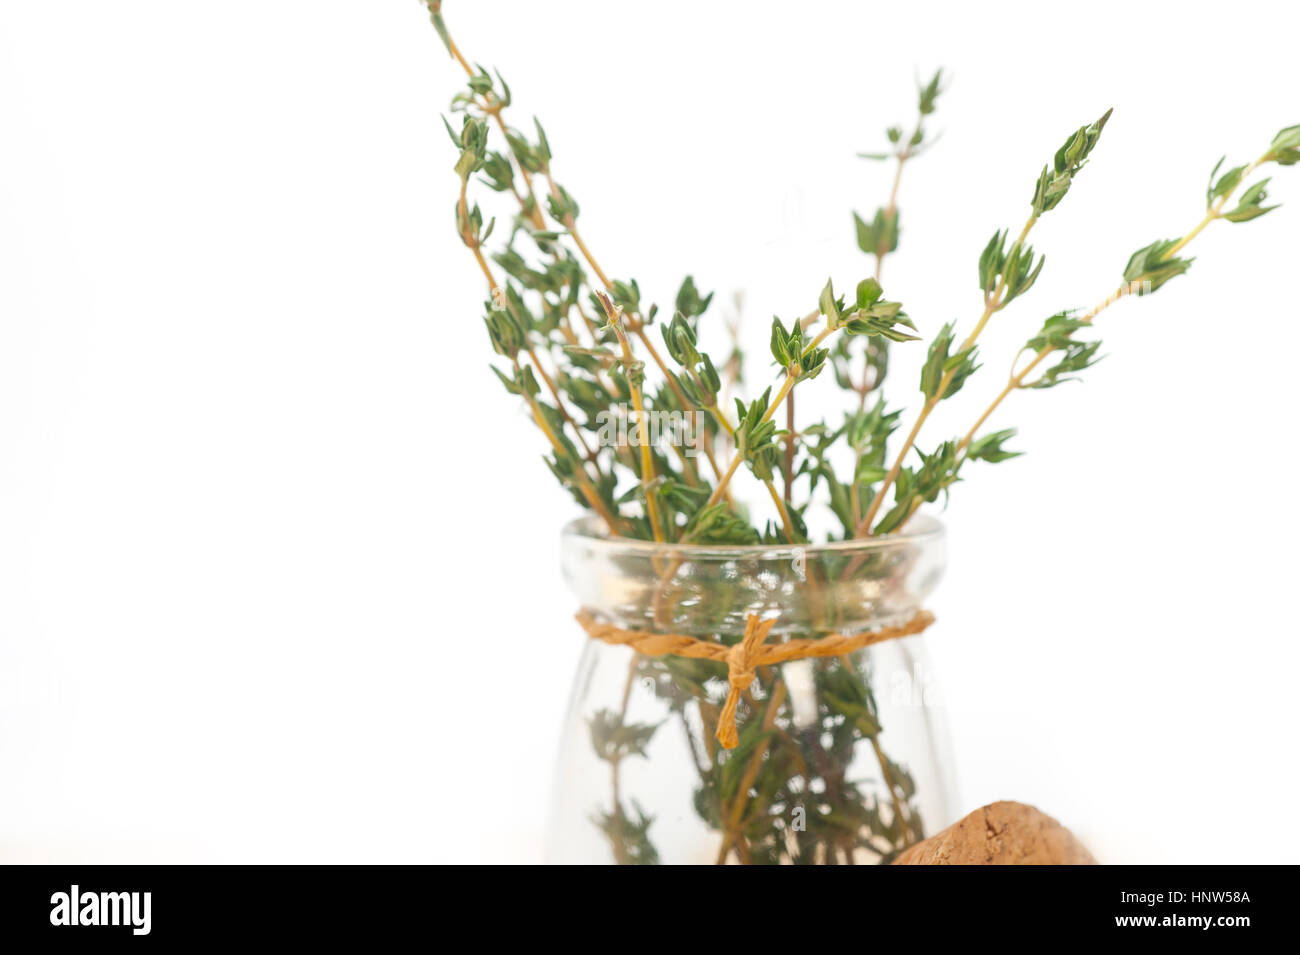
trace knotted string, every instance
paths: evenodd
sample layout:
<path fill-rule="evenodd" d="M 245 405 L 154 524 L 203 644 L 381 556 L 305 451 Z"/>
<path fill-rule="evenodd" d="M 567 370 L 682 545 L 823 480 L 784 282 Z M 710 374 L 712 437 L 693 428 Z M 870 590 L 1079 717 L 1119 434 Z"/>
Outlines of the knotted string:
<path fill-rule="evenodd" d="M 765 642 L 777 618 L 763 620 L 756 614 L 748 614 L 743 640 L 730 647 L 715 641 L 698 639 L 687 635 L 623 629 L 612 624 L 599 622 L 585 609 L 575 617 L 590 637 L 612 645 L 628 646 L 638 653 L 648 656 L 676 655 L 725 663 L 728 668 L 729 691 L 719 717 L 716 738 L 725 749 L 733 749 L 738 743 L 736 711 L 740 698 L 754 680 L 756 667 L 801 659 L 837 656 L 853 652 L 867 646 L 922 632 L 934 622 L 934 616 L 926 610 L 919 611 L 906 623 L 850 636 L 834 633 L 818 638 L 797 639 L 775 644 Z"/>

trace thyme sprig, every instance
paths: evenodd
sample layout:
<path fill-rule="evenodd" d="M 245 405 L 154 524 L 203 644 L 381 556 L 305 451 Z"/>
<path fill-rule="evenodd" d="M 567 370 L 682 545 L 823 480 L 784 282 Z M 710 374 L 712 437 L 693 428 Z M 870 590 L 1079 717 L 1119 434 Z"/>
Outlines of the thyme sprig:
<path fill-rule="evenodd" d="M 900 247 L 900 185 L 904 168 L 936 142 L 928 128 L 944 86 L 942 71 L 918 86 L 916 122 L 886 130 L 889 150 L 862 156 L 895 163 L 886 201 L 868 218 L 853 213 L 856 244 L 874 263 L 846 298 L 827 279 L 810 314 L 772 322 L 768 347 L 777 378 L 749 401 L 730 394 L 742 378 L 734 325 L 717 329 L 709 311 L 714 296 L 685 275 L 665 316 L 636 280 L 605 270 L 582 231 L 580 202 L 558 178 L 553 146 L 536 118 L 526 132 L 509 123 L 512 93 L 501 74 L 471 64 L 451 37 L 438 0 L 424 0 L 440 38 L 466 78 L 450 104 L 461 125 L 446 124 L 456 151 L 455 228 L 488 286 L 483 316 L 503 387 L 522 401 L 546 442 L 546 464 L 578 504 L 600 516 L 611 535 L 683 544 L 809 543 L 812 505 L 825 504 L 841 539 L 895 533 L 923 506 L 946 498 L 971 460 L 995 465 L 1015 457 L 1014 429 L 982 430 L 1010 394 L 1069 382 L 1099 360 L 1100 341 L 1088 335 L 1098 315 L 1122 299 L 1150 295 L 1192 267 L 1185 250 L 1212 222 L 1247 223 L 1273 211 L 1264 166 L 1300 163 L 1300 126 L 1285 127 L 1253 163 L 1212 168 L 1201 220 L 1178 238 L 1156 240 L 1130 255 L 1118 286 L 1090 309 L 1055 309 L 1020 350 L 1005 383 L 965 433 L 931 444 L 924 428 L 938 406 L 968 392 L 982 368 L 980 341 L 991 320 L 1034 289 L 1046 260 L 1028 241 L 1039 219 L 1061 206 L 1098 145 L 1111 113 L 1073 130 L 1034 179 L 1028 215 L 1020 229 L 998 227 L 975 257 L 980 303 L 968 331 L 946 322 L 930 335 L 918 384 L 922 404 L 898 443 L 902 412 L 883 397 L 891 345 L 919 340 L 918 325 L 881 286 L 884 261 Z M 726 678 L 718 664 L 667 657 L 632 659 L 621 706 L 590 717 L 591 747 L 610 768 L 612 805 L 593 814 L 618 861 L 648 863 L 659 859 L 650 834 L 655 819 L 620 790 L 620 764 L 644 756 L 662 725 L 628 720 L 631 688 L 645 679 L 684 733 L 699 782 L 693 804 L 698 815 L 721 834 L 719 861 L 852 863 L 862 856 L 884 862 L 924 833 L 911 774 L 886 754 L 869 676 L 869 655 L 814 663 L 816 711 L 812 724 L 795 725 L 782 667 L 762 668 L 744 700 L 739 745 L 723 751 L 712 743 Z M 680 562 L 663 566 L 655 614 L 685 613 L 694 631 L 719 633 L 732 596 L 726 592 L 676 608 L 667 595 Z M 842 421 L 796 425 L 795 397 L 820 376 L 852 395 Z M 881 773 L 875 784 L 845 778 L 857 744 L 867 740 Z M 858 568 L 858 561 L 809 569 L 808 588 Z M 763 490 L 752 509 L 736 490 L 743 471 Z M 716 362 L 705 344 L 720 331 L 729 350 Z M 807 828 L 790 827 L 790 812 L 807 809 Z M 813 625 L 820 633 L 836 625 L 829 616 Z"/>
<path fill-rule="evenodd" d="M 979 340 L 992 319 L 1033 288 L 1046 262 L 1027 240 L 1039 220 L 1062 204 L 1100 140 L 1111 112 L 1071 133 L 1034 180 L 1028 217 L 1013 238 L 1010 229 L 996 229 L 976 259 L 982 309 L 962 338 L 953 322 L 941 325 L 929 342 L 919 385 L 924 400 L 898 448 L 879 463 L 899 420 L 897 411 L 867 400 L 888 374 L 888 344 L 916 340 L 915 324 L 898 302 L 885 299 L 879 281 L 885 258 L 899 248 L 899 186 L 905 165 L 935 142 L 926 127 L 945 85 L 942 70 L 918 86 L 916 123 L 886 129 L 889 151 L 859 154 L 868 159 L 893 159 L 895 169 L 887 201 L 869 219 L 853 214 L 857 245 L 874 260 L 873 276 L 861 281 L 847 304 L 826 281 L 814 312 L 789 322 L 773 319 L 769 348 L 780 378 L 756 400 L 725 403 L 720 363 L 703 346 L 712 293 L 702 294 L 692 276 L 685 276 L 661 329 L 662 353 L 648 331 L 660 314 L 634 278 L 611 278 L 580 231 L 579 201 L 556 177 L 552 144 L 536 119 L 530 136 L 506 122 L 513 95 L 500 73 L 471 65 L 450 37 L 439 0 L 425 0 L 436 29 L 468 80 L 451 105 L 463 116 L 460 131 L 447 127 L 457 151 L 456 229 L 489 284 L 486 324 L 495 349 L 508 360 L 508 373 L 497 371 L 508 390 L 524 399 L 552 449 L 547 463 L 580 502 L 600 514 L 613 532 L 677 542 L 747 543 L 759 538 L 799 544 L 808 540 L 806 517 L 817 489 L 849 537 L 897 531 L 922 505 L 945 496 L 967 461 L 1004 462 L 1012 429 L 978 436 L 990 415 L 1013 391 L 1048 388 L 1072 379 L 1099 359 L 1099 342 L 1079 336 L 1101 312 L 1129 295 L 1149 295 L 1190 268 L 1192 260 L 1179 253 L 1212 221 L 1249 222 L 1277 208 L 1267 202 L 1270 180 L 1248 181 L 1266 163 L 1295 164 L 1297 128 L 1287 127 L 1255 162 L 1211 171 L 1203 220 L 1181 238 L 1155 241 L 1131 255 L 1119 287 L 1091 309 L 1056 311 L 1024 346 L 1030 357 L 1017 368 L 967 433 L 923 450 L 916 445 L 937 405 L 956 397 L 981 368 Z M 652 414 L 702 414 L 701 449 L 712 477 L 706 477 L 678 442 L 614 448 L 600 442 L 599 416 L 624 402 L 642 435 Z M 796 430 L 793 409 L 797 387 L 829 366 L 838 385 L 857 394 L 857 406 L 839 427 L 819 422 Z M 469 193 L 474 182 L 515 199 L 515 220 L 502 248 L 488 251 L 495 225 Z M 763 486 L 776 520 L 760 527 L 731 492 L 743 465 Z M 848 444 L 854 464 L 852 477 L 840 480 L 830 462 L 835 444 Z M 852 368 L 853 341 L 866 339 L 860 375 Z M 797 502 L 794 487 L 798 477 L 807 478 L 807 496 Z M 502 136 L 504 148 L 492 148 L 490 125 Z M 725 446 L 733 451 L 724 468 L 716 453 Z M 782 409 L 787 412 L 783 430 L 775 422 Z M 627 514 L 628 505 L 640 502 L 640 514 Z"/>
<path fill-rule="evenodd" d="M 1279 207 L 1266 205 L 1268 177 L 1247 188 L 1233 209 L 1227 210 L 1228 201 L 1251 175 L 1270 162 L 1286 167 L 1300 161 L 1300 125 L 1284 128 L 1274 138 L 1267 151 L 1250 164 L 1236 167 L 1218 177 L 1224 159 L 1215 165 L 1207 195 L 1207 211 L 1200 221 L 1179 239 L 1156 241 L 1132 254 L 1125 268 L 1122 283 L 1101 301 L 1081 314 L 1062 312 L 1048 318 L 1039 334 L 1029 340 L 1021 351 L 1034 354 L 1021 370 L 1012 372 L 1007 383 L 961 439 L 957 448 L 971 458 L 980 444 L 974 436 L 1003 401 L 1015 390 L 1051 388 L 1097 362 L 1098 341 L 1081 341 L 1074 334 L 1090 326 L 1100 313 L 1127 296 L 1147 296 L 1190 269 L 1193 260 L 1179 255 L 1209 224 L 1221 220 L 1234 223 L 1251 221 Z M 1058 361 L 1031 380 L 1030 374 L 1054 354 Z"/>
<path fill-rule="evenodd" d="M 857 243 L 862 252 L 875 257 L 876 263 L 874 278 L 880 281 L 885 257 L 898 249 L 900 233 L 899 194 L 903 170 L 906 163 L 931 147 L 935 140 L 926 136 L 925 119 L 936 111 L 938 97 L 943 92 L 943 71 L 938 69 L 918 90 L 917 118 L 910 133 L 904 134 L 902 127 L 892 126 L 885 131 L 892 150 L 884 152 L 859 152 L 858 157 L 869 160 L 893 159 L 895 166 L 893 180 L 886 204 L 876 210 L 870 222 L 853 212 Z"/>
<path fill-rule="evenodd" d="M 904 473 L 905 462 L 926 422 L 940 402 L 952 398 L 975 371 L 976 343 L 992 317 L 1033 286 L 1043 268 L 1044 257 L 1037 258 L 1025 240 L 1040 218 L 1060 203 L 1096 145 L 1111 114 L 1108 110 L 1097 122 L 1074 131 L 1043 169 L 1035 184 L 1030 215 L 1010 247 L 1006 247 L 1007 232 L 997 230 L 979 256 L 979 283 L 985 307 L 968 336 L 953 350 L 953 326 L 946 323 L 932 341 L 922 373 L 921 390 L 926 399 L 892 465 L 881 482 L 865 514 L 855 527 L 855 536 L 897 530 L 923 502 L 932 501 L 957 479 L 956 466 L 944 467 L 944 462 L 957 459 L 945 445 L 928 457 L 922 454 L 922 468 Z M 896 486 L 895 505 L 873 529 L 872 523 L 883 505 L 889 490 Z"/>

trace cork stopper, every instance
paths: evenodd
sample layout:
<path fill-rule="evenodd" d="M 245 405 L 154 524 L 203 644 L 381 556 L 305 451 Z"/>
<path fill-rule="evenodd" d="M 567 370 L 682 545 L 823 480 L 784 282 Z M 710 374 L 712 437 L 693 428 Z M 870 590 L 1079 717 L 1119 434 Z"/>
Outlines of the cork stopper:
<path fill-rule="evenodd" d="M 1072 834 L 1055 820 L 1031 806 L 1011 801 L 999 801 L 978 809 L 947 829 L 907 849 L 894 861 L 894 865 L 1096 865 L 1096 859 Z"/>

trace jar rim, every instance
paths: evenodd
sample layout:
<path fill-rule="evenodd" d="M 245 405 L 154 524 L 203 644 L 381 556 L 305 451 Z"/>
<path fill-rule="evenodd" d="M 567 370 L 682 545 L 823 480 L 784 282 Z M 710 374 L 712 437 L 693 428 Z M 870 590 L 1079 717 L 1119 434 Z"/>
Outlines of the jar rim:
<path fill-rule="evenodd" d="M 909 521 L 905 532 L 875 537 L 797 545 L 781 544 L 726 545 L 712 544 L 685 544 L 609 536 L 602 522 L 592 514 L 569 521 L 562 530 L 562 541 L 580 541 L 583 545 L 610 555 L 672 557 L 690 560 L 728 560 L 740 558 L 756 558 L 777 560 L 822 555 L 858 555 L 936 543 L 945 537 L 945 527 L 941 521 L 928 515 L 917 515 Z"/>

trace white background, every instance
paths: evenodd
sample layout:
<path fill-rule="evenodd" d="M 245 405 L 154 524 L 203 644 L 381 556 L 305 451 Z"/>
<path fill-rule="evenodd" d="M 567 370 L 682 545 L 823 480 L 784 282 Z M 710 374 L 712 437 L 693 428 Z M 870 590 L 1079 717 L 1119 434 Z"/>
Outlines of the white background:
<path fill-rule="evenodd" d="M 438 115 L 462 80 L 416 2 L 9 2 L 0 6 L 0 838 L 0 860 L 534 860 L 539 854 L 551 763 L 571 672 L 583 645 L 556 567 L 558 528 L 575 511 L 541 465 L 542 441 L 488 372 L 480 277 L 453 231 L 454 156 Z M 849 209 L 870 213 L 887 192 L 889 170 L 853 156 L 880 147 L 884 125 L 911 120 L 913 73 L 945 65 L 954 77 L 934 122 L 943 140 L 903 176 L 901 248 L 884 277 L 924 331 L 978 316 L 975 260 L 989 233 L 1024 222 L 1035 173 L 1070 130 L 1116 107 L 1093 162 L 1034 236 L 1049 265 L 1032 294 L 999 316 L 983 350 L 989 366 L 930 435 L 963 426 L 998 385 L 1016 345 L 1055 309 L 1090 305 L 1114 288 L 1130 251 L 1195 225 L 1213 161 L 1254 159 L 1280 127 L 1298 122 L 1294 5 L 1094 4 L 1004 4 L 448 2 L 446 17 L 469 57 L 500 68 L 516 92 L 515 122 L 544 117 L 559 178 L 582 202 L 585 233 L 607 268 L 666 303 L 687 271 L 724 300 L 744 288 L 753 353 L 761 354 L 769 316 L 805 313 L 828 274 L 846 289 L 871 268 L 853 244 Z M 949 507 L 950 563 L 929 645 L 950 704 L 964 810 L 1001 797 L 1034 803 L 1073 827 L 1104 862 L 1300 861 L 1293 812 L 1296 708 L 1294 355 L 1300 353 L 1296 261 L 1300 208 L 1285 208 L 1253 224 L 1216 224 L 1194 244 L 1195 269 L 1149 300 L 1120 303 L 1099 321 L 1109 357 L 1079 385 L 1015 397 L 993 424 L 1020 427 L 1025 458 L 971 474 Z M 893 397 L 913 403 L 921 346 L 897 350 Z M 1300 207 L 1300 169 L 1281 169 L 1274 195 Z"/>

